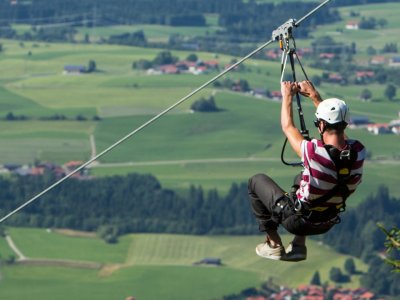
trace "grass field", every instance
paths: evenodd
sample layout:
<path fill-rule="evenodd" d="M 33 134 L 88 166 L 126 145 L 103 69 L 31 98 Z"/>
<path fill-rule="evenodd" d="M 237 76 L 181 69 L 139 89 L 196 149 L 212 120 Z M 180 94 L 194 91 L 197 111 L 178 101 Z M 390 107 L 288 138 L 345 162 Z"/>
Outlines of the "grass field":
<path fill-rule="evenodd" d="M 32 163 L 36 160 L 53 161 L 61 164 L 70 160 L 89 160 L 91 152 L 89 138 L 92 133 L 95 137 L 97 154 L 217 74 L 156 76 L 147 76 L 131 69 L 132 63 L 139 59 L 152 59 L 162 50 L 94 44 L 59 44 L 0 40 L 3 50 L 0 55 L 0 163 Z M 50 266 L 0 265 L 0 299 L 18 300 L 27 298 L 45 300 L 56 299 L 124 299 L 130 295 L 143 299 L 202 300 L 216 298 L 258 285 L 271 277 L 279 284 L 291 286 L 309 282 L 316 269 L 320 272 L 322 282 L 329 282 L 329 272 L 332 267 L 343 267 L 346 257 L 314 241 L 309 241 L 309 260 L 296 264 L 283 264 L 259 259 L 254 252 L 254 246 L 262 240 L 262 236 L 198 236 L 139 234 L 123 236 L 116 245 L 108 245 L 96 238 L 69 236 L 43 230 L 10 228 L 9 232 L 17 245 L 26 256 L 33 258 L 62 259 L 99 262 L 106 266 L 101 270 L 93 270 Z M 205 190 L 217 188 L 219 193 L 225 194 L 233 182 L 245 182 L 253 173 L 266 172 L 284 187 L 290 186 L 293 176 L 300 170 L 282 166 L 279 158 L 283 140 L 279 124 L 280 103 L 257 99 L 248 95 L 217 90 L 212 85 L 100 159 L 101 165 L 90 170 L 96 177 L 136 172 L 154 174 L 165 187 L 184 192 L 192 185 L 201 185 Z M 347 45 L 355 41 L 358 52 L 356 60 L 366 61 L 366 48 L 371 45 L 378 50 L 398 36 L 400 23 L 396 13 L 400 8 L 400 3 L 394 3 L 338 8 L 344 19 L 337 23 L 319 27 L 313 33 L 313 38 L 328 34 Z M 398 156 L 400 152 L 399 136 L 391 135 L 374 136 L 362 130 L 349 130 L 349 136 L 362 140 L 373 158 L 366 162 L 363 183 L 349 202 L 349 206 L 357 205 L 382 184 L 388 185 L 392 196 L 400 195 Z M 343 86 L 322 84 L 319 89 L 323 97 L 339 97 L 348 101 L 353 115 L 367 116 L 376 123 L 397 119 L 400 101 L 388 102 L 384 96 L 385 85 Z M 207 15 L 208 28 L 164 27 L 152 25 L 140 26 L 116 26 L 91 30 L 80 29 L 78 39 L 88 33 L 92 41 L 109 35 L 143 30 L 150 41 L 166 41 L 168 35 L 176 33 L 192 37 L 217 29 L 218 15 Z M 233 80 L 247 79 L 251 86 L 279 90 L 280 59 L 275 62 L 248 60 L 244 71 L 231 72 L 225 76 Z M 343 29 L 351 11 L 357 11 L 362 16 L 388 19 L 388 25 L 384 29 L 352 31 Z M 190 104 L 198 98 L 215 94 L 216 101 L 222 112 L 207 114 L 189 113 Z M 62 76 L 64 64 L 87 65 L 90 60 L 95 60 L 99 72 L 80 76 Z M 205 257 L 220 257 L 225 265 L 221 268 L 193 267 L 192 263 Z M 308 126 L 313 136 L 317 135 L 312 126 L 313 106 L 306 102 L 303 106 Z M 374 102 L 363 102 L 358 99 L 363 88 L 373 91 Z M 25 121 L 3 121 L 4 116 L 9 112 L 30 117 Z M 0 256 L 7 259 L 12 253 L 4 239 L 0 238 Z M 70 120 L 57 122 L 38 120 L 56 114 L 64 114 Z M 195 53 L 203 60 L 217 59 L 214 53 Z M 233 57 L 218 54 L 221 67 L 230 62 Z M 184 59 L 191 51 L 173 51 L 173 55 Z M 313 39 L 296 41 L 299 48 L 309 46 Z M 320 75 L 323 71 L 307 68 L 307 75 Z M 357 270 L 366 271 L 366 266 L 356 259 Z M 88 121 L 74 121 L 77 115 L 86 116 Z M 358 276 L 348 286 L 359 286 Z M 91 121 L 96 114 L 102 118 L 100 122 Z M 20 33 L 28 28 L 20 24 L 17 28 Z M 288 161 L 294 157 L 289 151 L 287 155 Z M 258 0 L 272 2 L 278 0 Z"/>
<path fill-rule="evenodd" d="M 346 256 L 339 255 L 327 247 L 313 241 L 309 241 L 309 259 L 305 262 L 293 264 L 263 260 L 255 255 L 254 246 L 263 238 L 259 236 L 242 236 L 238 237 L 218 236 L 201 236 L 138 234 L 123 236 L 117 245 L 108 245 L 96 238 L 76 237 L 39 229 L 9 228 L 9 233 L 21 251 L 30 258 L 43 258 L 93 261 L 108 264 L 105 268 L 99 271 L 69 268 L 28 266 L 19 265 L 3 267 L 0 271 L 2 275 L 0 297 L 8 300 L 21 299 L 29 294 L 30 299 L 52 299 L 56 293 L 59 299 L 111 299 L 123 299 L 130 294 L 142 299 L 154 299 L 162 295 L 163 299 L 210 299 L 237 292 L 243 289 L 257 285 L 271 278 L 276 282 L 295 287 L 303 283 L 308 283 L 315 271 L 319 270 L 322 282 L 329 281 L 329 271 L 332 266 L 343 267 Z M 206 257 L 217 257 L 222 259 L 224 267 L 194 267 L 193 263 Z M 365 271 L 367 267 L 355 258 L 358 271 Z M 348 286 L 357 286 L 358 279 L 357 275 Z M 0 247 L 2 251 L 6 248 L 1 240 Z M 284 241 L 288 242 L 288 236 L 284 236 Z M 15 288 L 18 283 L 20 288 Z"/>
<path fill-rule="evenodd" d="M 12 71 L 0 74 L 0 106 L 5 114 L 11 111 L 17 115 L 26 115 L 33 118 L 62 114 L 72 119 L 80 113 L 90 119 L 94 114 L 104 118 L 99 122 L 86 121 L 82 122 L 67 121 L 59 122 L 33 120 L 13 122 L 0 121 L 3 130 L 0 134 L 0 163 L 14 162 L 31 163 L 36 159 L 63 163 L 69 160 L 88 160 L 90 153 L 89 135 L 94 133 L 97 153 L 103 150 L 200 85 L 216 74 L 200 75 L 145 76 L 131 69 L 131 62 L 140 58 L 153 58 L 159 51 L 155 49 L 146 49 L 145 53 L 141 48 L 98 45 L 41 44 L 37 45 L 26 43 L 23 48 L 15 41 L 4 41 L 5 52 L 0 58 L 1 64 Z M 244 94 L 216 91 L 211 87 L 206 89 L 100 159 L 104 163 L 109 163 L 108 167 L 94 169 L 93 174 L 102 176 L 132 172 L 152 173 L 158 177 L 164 186 L 176 189 L 185 189 L 192 184 L 217 189 L 225 193 L 233 181 L 242 182 L 254 173 L 267 172 L 288 186 L 295 171 L 280 164 L 279 159 L 283 139 L 279 126 L 280 103 L 257 99 Z M 387 184 L 394 195 L 400 192 L 397 182 L 398 173 L 396 164 L 380 164 L 382 159 L 389 163 L 399 155 L 399 137 L 392 135 L 373 136 L 362 130 L 351 130 L 348 135 L 362 140 L 375 160 L 367 162 L 366 167 L 371 173 L 366 173 L 364 186 L 359 189 L 360 199 L 375 191 L 380 184 Z M 358 97 L 363 86 L 339 86 L 323 84 L 319 89 L 323 97 L 339 97 L 348 100 L 353 115 L 364 115 L 376 122 L 387 122 L 396 118 L 400 107 L 399 103 L 383 100 L 384 86 L 377 85 L 369 86 L 377 100 L 368 103 L 360 101 Z M 271 90 L 279 90 L 279 62 L 269 62 L 250 60 L 246 63 L 246 71 L 229 73 L 227 77 L 234 79 L 245 78 L 254 87 L 265 87 Z M 208 96 L 215 92 L 217 104 L 224 111 L 212 114 L 189 114 L 189 105 L 201 96 Z M 95 58 L 100 72 L 81 76 L 61 76 L 62 67 L 68 63 L 85 63 Z M 306 101 L 303 106 L 307 122 L 312 134 L 317 135 L 311 124 L 314 107 Z M 177 160 L 199 160 L 203 162 L 170 163 Z M 214 58 L 212 54 L 200 53 L 199 57 L 206 59 Z M 231 58 L 222 55 L 218 58 L 223 63 L 229 62 Z M 184 58 L 189 52 L 175 52 L 173 54 Z M 317 74 L 322 71 L 310 69 L 308 73 Z M 154 162 L 150 165 L 136 165 L 141 162 Z M 25 58 L 29 48 L 33 54 Z M 377 181 L 374 174 L 382 174 Z M 250 161 L 255 158 L 263 161 Z"/>

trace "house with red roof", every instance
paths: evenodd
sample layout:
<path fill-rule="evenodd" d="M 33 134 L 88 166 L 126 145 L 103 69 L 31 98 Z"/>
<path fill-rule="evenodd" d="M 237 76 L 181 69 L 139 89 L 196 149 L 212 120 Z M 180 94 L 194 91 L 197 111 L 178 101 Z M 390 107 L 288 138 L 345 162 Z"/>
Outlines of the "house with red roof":
<path fill-rule="evenodd" d="M 359 22 L 357 21 L 351 20 L 347 22 L 345 27 L 347 28 L 345 29 L 354 30 L 358 30 L 359 28 Z"/>

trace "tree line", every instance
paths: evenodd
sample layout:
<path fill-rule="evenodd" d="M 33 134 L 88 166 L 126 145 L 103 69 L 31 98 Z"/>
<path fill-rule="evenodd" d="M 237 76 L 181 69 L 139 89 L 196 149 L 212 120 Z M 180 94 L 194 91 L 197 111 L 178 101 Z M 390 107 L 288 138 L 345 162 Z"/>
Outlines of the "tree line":
<path fill-rule="evenodd" d="M 43 40 L 63 39 L 67 41 L 73 40 L 74 26 L 106 26 L 118 24 L 155 24 L 175 26 L 207 26 L 205 14 L 218 14 L 218 25 L 224 28 L 217 33 L 218 38 L 227 39 L 234 41 L 251 39 L 258 42 L 260 38 L 270 37 L 270 32 L 293 15 L 287 12 L 295 12 L 296 17 L 301 17 L 315 7 L 317 3 L 303 2 L 299 1 L 295 3 L 264 3 L 253 0 L 249 1 L 235 0 L 222 0 L 218 1 L 208 0 L 138 0 L 134 1 L 118 0 L 114 1 L 96 0 L 70 0 L 68 6 L 59 1 L 34 0 L 23 5 L 11 5 L 9 1 L 0 1 L 0 17 L 3 21 L 0 25 L 4 27 L 14 22 L 22 22 L 33 26 L 34 32 L 26 35 L 24 39 L 33 39 L 39 37 Z M 298 33 L 306 36 L 310 26 L 332 22 L 340 19 L 337 10 L 322 10 L 310 17 L 310 21 L 302 25 L 302 31 Z M 3 37 L 10 37 L 17 34 L 10 28 L 5 28 L 2 32 Z M 62 23 L 72 25 L 68 27 L 40 27 L 40 25 Z"/>
<path fill-rule="evenodd" d="M 118 234 L 133 232 L 146 232 L 200 234 L 247 234 L 252 232 L 254 223 L 246 196 L 246 189 L 244 185 L 233 184 L 227 196 L 220 196 L 216 190 L 205 191 L 200 187 L 192 186 L 185 197 L 167 189 L 163 189 L 158 181 L 152 175 L 143 175 L 131 174 L 127 176 L 116 176 L 86 180 L 71 179 L 64 184 L 46 194 L 39 200 L 11 218 L 9 224 L 15 226 L 46 227 L 56 227 L 92 231 L 97 231 L 101 225 L 110 225 L 118 227 Z M 55 179 L 51 173 L 44 176 L 14 176 L 10 178 L 0 177 L 0 213 L 5 214 L 51 184 Z"/>

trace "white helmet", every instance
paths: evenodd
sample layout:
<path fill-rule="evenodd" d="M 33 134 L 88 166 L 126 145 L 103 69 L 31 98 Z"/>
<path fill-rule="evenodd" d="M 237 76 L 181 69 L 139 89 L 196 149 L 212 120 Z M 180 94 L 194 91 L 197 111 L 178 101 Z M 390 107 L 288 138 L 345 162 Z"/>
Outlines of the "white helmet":
<path fill-rule="evenodd" d="M 330 124 L 334 124 L 344 122 L 349 123 L 350 118 L 349 113 L 349 109 L 344 101 L 336 98 L 329 98 L 319 103 L 315 115 L 317 119 L 321 119 L 325 121 Z"/>

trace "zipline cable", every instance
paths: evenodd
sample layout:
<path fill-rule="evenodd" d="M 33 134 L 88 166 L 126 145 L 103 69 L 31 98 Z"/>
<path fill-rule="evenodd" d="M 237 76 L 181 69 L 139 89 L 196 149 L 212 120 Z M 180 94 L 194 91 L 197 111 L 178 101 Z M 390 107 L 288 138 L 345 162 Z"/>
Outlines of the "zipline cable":
<path fill-rule="evenodd" d="M 64 181 L 92 163 L 99 158 L 110 151 L 114 148 L 122 143 L 126 140 L 146 127 L 173 109 L 207 86 L 238 66 L 246 60 L 254 55 L 273 42 L 273 39 L 268 41 L 249 54 L 238 61 L 234 64 L 205 83 L 178 101 L 143 124 L 107 148 L 103 151 L 80 166 L 38 194 L 2 218 L 0 219 L 0 223 L 1 223 L 37 199 L 60 184 Z"/>
<path fill-rule="evenodd" d="M 86 162 L 62 178 L 15 209 L 0 219 L 0 224 L 16 213 L 24 208 L 72 176 L 92 163 L 96 160 L 110 151 L 149 125 L 176 107 L 224 75 L 241 64 L 248 59 L 263 49 L 270 44 L 277 40 L 275 35 L 273 31 L 272 39 L 265 43 L 217 75 L 211 79 L 182 98 L 172 105 L 149 120 L 143 124 L 120 139 L 97 155 Z M 299 21 L 292 23 L 297 26 L 304 20 L 320 8 L 331 0 L 327 0 L 321 4 L 299 20 Z"/>

